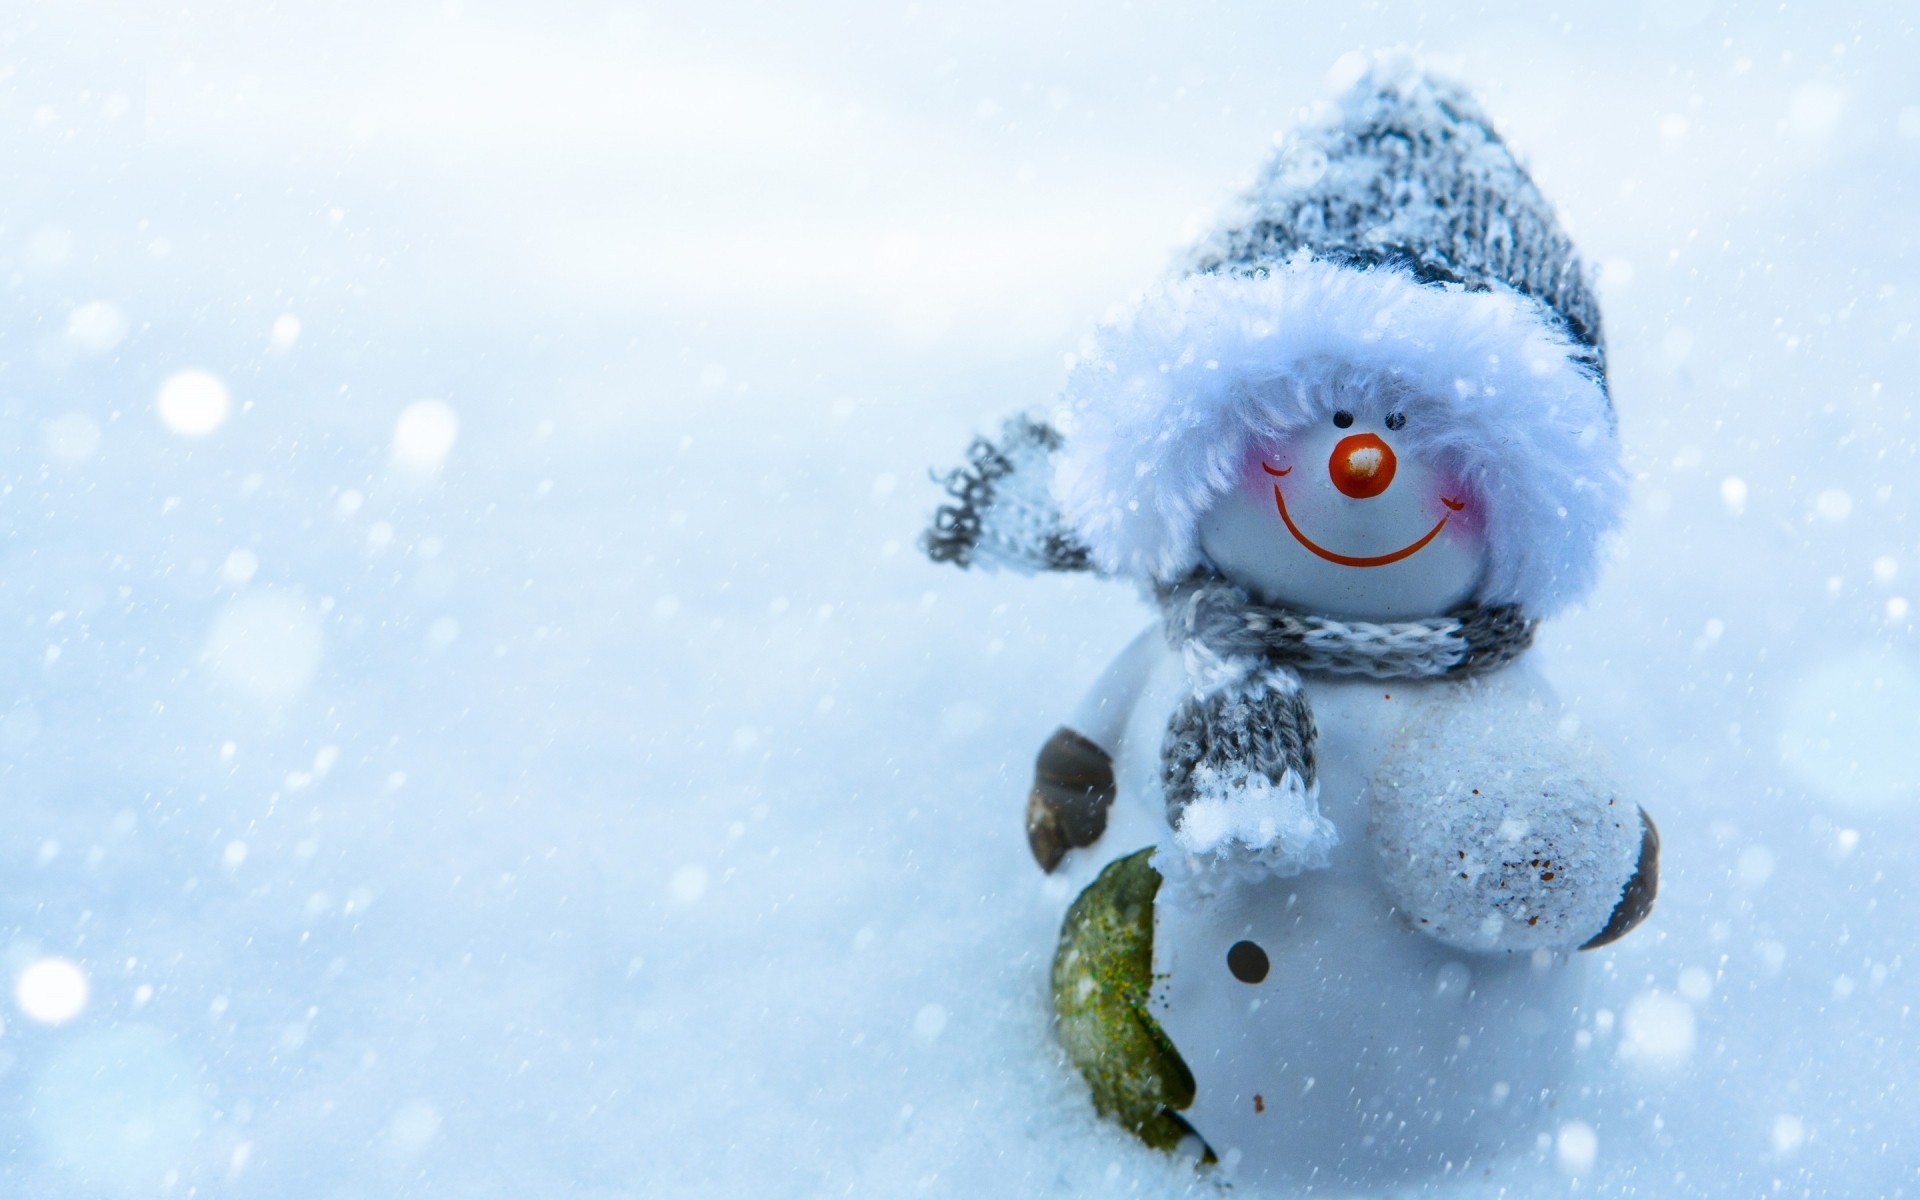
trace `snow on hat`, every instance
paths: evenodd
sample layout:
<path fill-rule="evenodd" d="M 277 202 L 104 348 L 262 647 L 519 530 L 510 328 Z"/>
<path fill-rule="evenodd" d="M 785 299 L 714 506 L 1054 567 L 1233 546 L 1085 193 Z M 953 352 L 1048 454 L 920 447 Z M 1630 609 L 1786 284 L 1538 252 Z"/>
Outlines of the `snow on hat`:
<path fill-rule="evenodd" d="M 1424 73 L 1405 56 L 1379 59 L 1323 120 L 1292 132 L 1221 227 L 1201 241 L 1173 277 L 1100 329 L 1071 372 L 1063 398 L 1068 410 L 1055 490 L 1068 524 L 1099 571 L 1171 582 L 1203 564 L 1195 527 L 1201 515 L 1236 484 L 1250 447 L 1320 422 L 1338 407 L 1380 419 L 1393 410 L 1409 416 L 1399 440 L 1413 452 L 1433 455 L 1477 491 L 1485 517 L 1491 561 L 1477 599 L 1544 616 L 1585 594 L 1594 579 L 1602 536 L 1617 522 L 1625 499 L 1597 305 L 1577 253 L 1540 193 L 1464 88 Z"/>

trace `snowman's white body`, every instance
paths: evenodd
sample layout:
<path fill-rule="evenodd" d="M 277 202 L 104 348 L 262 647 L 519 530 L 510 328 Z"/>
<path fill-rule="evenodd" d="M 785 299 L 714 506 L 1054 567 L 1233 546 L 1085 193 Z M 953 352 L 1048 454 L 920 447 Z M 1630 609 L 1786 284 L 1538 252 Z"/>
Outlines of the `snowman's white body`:
<path fill-rule="evenodd" d="M 1524 658 L 1459 680 L 1414 669 L 1380 680 L 1298 672 L 1316 731 L 1314 786 L 1298 776 L 1187 804 L 1171 829 L 1162 772 L 1170 716 L 1236 675 L 1198 639 L 1175 651 L 1158 625 L 1133 642 L 1096 684 L 1069 727 L 1113 755 L 1118 793 L 1104 835 L 1068 871 L 1080 883 L 1113 858 L 1151 845 L 1163 880 L 1154 903 L 1153 976 L 1147 1007 L 1193 1074 L 1197 1094 L 1182 1115 L 1236 1181 L 1339 1191 L 1464 1171 L 1537 1138 L 1566 1070 L 1584 974 L 1575 948 L 1601 932 L 1633 869 L 1641 832 L 1636 809 L 1619 801 L 1594 754 L 1565 733 L 1552 692 Z M 1498 485 L 1515 474 L 1469 476 L 1440 447 L 1459 432 L 1439 400 L 1390 382 L 1328 394 L 1210 459 L 1218 477 L 1192 515 L 1196 566 L 1263 604 L 1332 620 L 1352 639 L 1397 637 L 1389 623 L 1431 621 L 1487 600 L 1489 580 L 1525 557 L 1490 531 Z M 1246 940 L 1264 952 L 1266 973 L 1250 982 L 1229 968 L 1229 949 Z"/>
<path fill-rule="evenodd" d="M 1368 836 L 1368 786 L 1398 732 L 1432 706 L 1480 703 L 1493 688 L 1553 703 L 1552 692 L 1524 658 L 1473 688 L 1439 680 L 1304 680 L 1318 727 L 1319 805 L 1340 835 L 1327 868 L 1200 893 L 1172 870 L 1156 904 L 1151 1011 L 1195 1075 L 1196 1099 L 1182 1115 L 1216 1153 L 1232 1179 L 1336 1190 L 1467 1168 L 1534 1139 L 1566 1068 L 1585 964 L 1566 952 L 1475 954 L 1454 949 L 1414 929 L 1382 890 Z M 1169 716 L 1190 684 L 1181 661 L 1155 625 L 1121 654 L 1075 716 L 1074 726 L 1115 753 L 1120 797 L 1100 844 L 1071 863 L 1068 876 L 1081 883 L 1118 854 L 1154 844 L 1170 855 L 1159 752 Z M 1228 948 L 1243 940 L 1257 943 L 1271 963 L 1264 981 L 1248 985 L 1227 969 Z"/>

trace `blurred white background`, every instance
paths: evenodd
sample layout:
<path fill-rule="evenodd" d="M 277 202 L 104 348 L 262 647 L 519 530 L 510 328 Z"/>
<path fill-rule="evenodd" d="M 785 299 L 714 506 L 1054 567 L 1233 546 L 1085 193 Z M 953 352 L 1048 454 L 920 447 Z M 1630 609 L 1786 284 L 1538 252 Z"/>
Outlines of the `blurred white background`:
<path fill-rule="evenodd" d="M 1906 6 L 1423 4 L 116 4 L 16 1 L 0 12 L 0 418 L 0 663 L 1 1191 L 27 1197 L 1181 1196 L 1193 1177 L 1096 1120 L 1046 1028 L 1045 973 L 1064 896 L 1027 863 L 1019 816 L 1031 753 L 1147 613 L 1122 587 L 964 575 L 925 564 L 912 545 L 968 435 L 1052 394 L 1090 322 L 1160 273 L 1304 107 L 1331 97 L 1373 49 L 1407 43 L 1473 85 L 1601 274 L 1620 423 L 1637 480 L 1633 516 L 1601 593 L 1543 636 L 1544 662 L 1662 824 L 1666 885 L 1652 924 L 1606 954 L 1576 1093 L 1528 1154 L 1430 1185 L 1442 1195 L 1888 1196 L 1920 1192 L 1912 933 L 1920 923 L 1920 670 L 1910 600 L 1920 555 L 1913 409 L 1919 299 L 1920 50 Z"/>

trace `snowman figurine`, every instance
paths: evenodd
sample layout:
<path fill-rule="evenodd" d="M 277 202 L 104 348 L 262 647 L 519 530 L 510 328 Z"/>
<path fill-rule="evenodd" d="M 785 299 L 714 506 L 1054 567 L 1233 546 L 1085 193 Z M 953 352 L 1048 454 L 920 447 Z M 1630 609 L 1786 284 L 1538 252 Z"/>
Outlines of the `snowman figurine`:
<path fill-rule="evenodd" d="M 1027 811 L 1028 841 L 1041 867 L 1085 886 L 1067 913 L 1051 975 L 1059 1039 L 1102 1110 L 1160 1148 L 1187 1147 L 1238 1183 L 1318 1190 L 1388 1186 L 1487 1162 L 1548 1128 L 1580 1007 L 1584 952 L 1618 939 L 1648 915 L 1656 889 L 1658 837 L 1525 657 L 1538 622 L 1586 594 L 1625 494 L 1596 302 L 1578 256 L 1536 188 L 1462 88 L 1384 57 L 1319 121 L 1291 134 L 1229 217 L 1160 285 L 1095 334 L 1052 417 L 1019 416 L 973 446 L 923 544 L 935 560 L 1017 570 L 1089 570 L 1140 586 L 1160 616 L 1101 676 L 1077 712 L 1041 749 Z"/>

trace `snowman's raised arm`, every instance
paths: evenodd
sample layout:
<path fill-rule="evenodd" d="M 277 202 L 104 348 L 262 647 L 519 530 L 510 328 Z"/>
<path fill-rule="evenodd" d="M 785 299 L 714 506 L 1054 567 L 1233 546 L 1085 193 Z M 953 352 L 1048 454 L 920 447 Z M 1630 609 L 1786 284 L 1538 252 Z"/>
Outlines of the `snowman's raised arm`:
<path fill-rule="evenodd" d="M 1161 626 L 1157 621 L 1129 644 L 1101 674 L 1066 725 L 1055 731 L 1039 751 L 1025 817 L 1030 848 L 1042 869 L 1051 873 L 1069 850 L 1094 844 L 1105 831 L 1108 811 L 1117 794 L 1113 761 L 1120 752 L 1124 731 L 1165 643 Z"/>
<path fill-rule="evenodd" d="M 976 437 L 967 449 L 967 464 L 935 476 L 953 502 L 938 508 L 920 546 L 934 562 L 1027 574 L 1049 571 L 1078 572 L 1092 569 L 1087 550 L 1067 527 L 1052 492 L 1053 460 L 1064 439 L 1046 419 L 1020 412 L 1004 421 L 997 438 Z"/>

